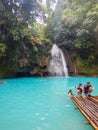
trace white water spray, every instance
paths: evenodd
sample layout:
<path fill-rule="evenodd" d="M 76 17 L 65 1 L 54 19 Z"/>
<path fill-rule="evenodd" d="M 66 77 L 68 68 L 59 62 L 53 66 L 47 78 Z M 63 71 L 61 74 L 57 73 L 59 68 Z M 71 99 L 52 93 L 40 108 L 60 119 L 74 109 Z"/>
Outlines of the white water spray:
<path fill-rule="evenodd" d="M 66 63 L 62 50 L 55 44 L 54 44 L 51 50 L 51 56 L 52 58 L 50 62 L 49 70 L 51 75 L 54 76 L 61 76 L 68 77 L 68 72 Z"/>

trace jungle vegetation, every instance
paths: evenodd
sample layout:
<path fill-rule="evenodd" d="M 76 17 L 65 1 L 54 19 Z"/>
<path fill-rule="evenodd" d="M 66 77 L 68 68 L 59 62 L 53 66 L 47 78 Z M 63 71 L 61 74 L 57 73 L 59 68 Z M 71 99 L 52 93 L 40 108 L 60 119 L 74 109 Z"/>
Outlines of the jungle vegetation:
<path fill-rule="evenodd" d="M 79 74 L 95 76 L 98 76 L 98 0 L 81 0 L 83 1 L 77 0 L 46 0 L 46 2 L 43 0 L 0 0 L 0 77 L 7 77 L 14 76 L 17 72 L 21 72 L 34 71 L 33 67 L 40 65 L 43 59 L 49 55 L 49 51 L 53 43 L 66 45 L 71 49 L 69 50 L 72 54 L 76 63 L 77 69 Z M 39 73 L 42 71 L 40 67 Z"/>

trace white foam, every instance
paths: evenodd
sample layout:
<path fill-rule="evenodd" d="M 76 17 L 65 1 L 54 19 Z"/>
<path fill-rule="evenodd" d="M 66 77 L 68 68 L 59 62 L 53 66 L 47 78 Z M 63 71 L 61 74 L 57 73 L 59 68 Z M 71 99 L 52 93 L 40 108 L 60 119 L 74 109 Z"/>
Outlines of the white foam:
<path fill-rule="evenodd" d="M 35 115 L 39 115 L 39 113 L 35 113 Z"/>
<path fill-rule="evenodd" d="M 46 117 L 41 117 L 41 120 L 45 120 Z"/>
<path fill-rule="evenodd" d="M 66 105 L 66 107 L 70 107 L 70 105 Z"/>

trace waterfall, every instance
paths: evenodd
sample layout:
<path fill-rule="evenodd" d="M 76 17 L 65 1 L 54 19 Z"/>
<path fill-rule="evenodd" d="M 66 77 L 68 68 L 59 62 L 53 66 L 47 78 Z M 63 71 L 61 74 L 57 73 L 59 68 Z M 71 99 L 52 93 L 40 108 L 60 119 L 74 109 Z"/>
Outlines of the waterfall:
<path fill-rule="evenodd" d="M 66 62 L 62 51 L 55 43 L 52 47 L 51 52 L 51 59 L 49 69 L 50 74 L 53 76 L 61 76 L 68 77 L 68 72 Z"/>

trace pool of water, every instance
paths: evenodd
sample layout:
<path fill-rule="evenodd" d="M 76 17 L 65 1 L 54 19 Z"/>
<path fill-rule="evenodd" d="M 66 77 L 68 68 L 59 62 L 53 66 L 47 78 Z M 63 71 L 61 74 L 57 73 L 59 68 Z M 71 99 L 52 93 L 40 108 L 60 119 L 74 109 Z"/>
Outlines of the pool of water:
<path fill-rule="evenodd" d="M 87 122 L 86 118 L 82 115 L 78 109 L 75 109 L 76 107 L 71 100 L 67 95 L 68 89 L 72 89 L 74 94 L 76 94 L 76 90 L 75 87 L 81 82 L 84 86 L 88 80 L 89 81 L 90 81 L 95 88 L 94 93 L 93 91 L 92 95 L 98 95 L 98 78 L 87 78 L 72 77 L 68 78 L 25 78 L 5 79 L 7 84 L 0 84 L 0 130 L 93 130 L 93 128 L 89 125 L 84 124 Z"/>

